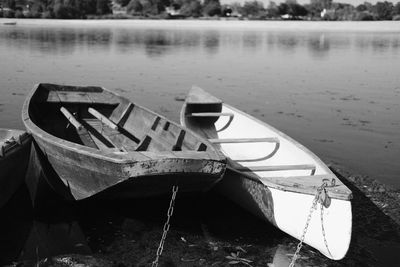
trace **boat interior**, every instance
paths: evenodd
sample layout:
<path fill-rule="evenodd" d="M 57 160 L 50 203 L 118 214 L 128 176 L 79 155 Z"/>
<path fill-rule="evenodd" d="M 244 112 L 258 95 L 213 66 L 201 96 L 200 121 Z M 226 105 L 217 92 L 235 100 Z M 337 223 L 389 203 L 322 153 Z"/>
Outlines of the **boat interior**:
<path fill-rule="evenodd" d="M 199 88 L 194 87 L 187 97 L 181 119 L 188 128 L 205 137 L 213 144 L 217 146 L 229 160 L 230 168 L 235 171 L 249 175 L 254 175 L 265 184 L 270 185 L 280 184 L 284 187 L 314 187 L 322 181 L 344 192 L 338 193 L 339 197 L 348 198 L 351 193 L 336 177 L 326 165 L 311 152 L 294 140 L 272 127 L 253 118 L 249 115 L 223 103 L 220 99 L 216 98 Z"/>
<path fill-rule="evenodd" d="M 190 128 L 207 137 L 210 142 L 217 145 L 225 155 L 231 159 L 231 164 L 237 171 L 248 172 L 256 172 L 264 177 L 267 176 L 273 177 L 280 176 L 301 176 L 327 173 L 320 163 L 308 153 L 298 144 L 294 140 L 290 140 L 278 131 L 259 122 L 253 119 L 249 116 L 232 108 L 225 104 L 219 99 L 211 95 L 199 88 L 193 88 L 186 100 L 186 105 L 183 119 Z"/>
<path fill-rule="evenodd" d="M 140 106 L 136 105 L 121 97 L 99 87 L 80 87 L 49 84 L 39 84 L 30 102 L 29 111 L 31 120 L 44 131 L 56 137 L 78 144 L 100 150 L 125 152 L 130 151 L 206 151 L 211 149 L 197 137 L 180 126 Z"/>

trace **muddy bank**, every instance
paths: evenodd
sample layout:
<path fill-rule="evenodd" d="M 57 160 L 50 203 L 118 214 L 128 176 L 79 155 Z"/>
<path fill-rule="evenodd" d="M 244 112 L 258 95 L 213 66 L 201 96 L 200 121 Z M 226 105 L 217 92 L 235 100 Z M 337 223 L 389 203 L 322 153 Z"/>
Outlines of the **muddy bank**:
<path fill-rule="evenodd" d="M 40 207 L 23 218 L 15 211 L 21 200 L 14 200 L 14 206 L 5 207 L 9 211 L 14 209 L 14 215 L 3 216 L 2 239 L 13 231 L 9 239 L 15 248 L 5 250 L 13 260 L 9 259 L 8 264 L 12 266 L 31 266 L 39 262 L 39 266 L 150 266 L 155 257 L 164 224 L 169 203 L 169 198 L 123 201 L 92 200 L 78 203 L 66 203 L 50 192 L 37 202 Z M 248 213 L 214 192 L 192 197 L 178 196 L 175 209 L 159 266 L 288 266 L 297 244 L 296 240 Z M 331 261 L 313 249 L 305 245 L 296 266 L 397 266 L 400 261 L 397 255 L 400 248 L 400 192 L 391 190 L 367 176 L 350 174 L 340 166 L 333 166 L 334 170 L 353 192 L 353 233 L 349 252 L 342 261 Z M 3 224 L 8 221 L 8 225 Z"/>
<path fill-rule="evenodd" d="M 296 240 L 242 210 L 226 200 L 212 193 L 203 198 L 195 209 L 189 215 L 183 206 L 178 205 L 171 229 L 165 244 L 165 251 L 160 260 L 160 266 L 229 266 L 233 265 L 244 266 L 288 266 L 297 244 Z M 332 261 L 327 259 L 318 252 L 306 245 L 303 249 L 297 266 L 397 266 L 400 261 L 397 255 L 400 248 L 400 192 L 390 190 L 373 179 L 365 176 L 346 173 L 342 168 L 334 167 L 335 171 L 353 192 L 353 234 L 350 249 L 346 257 L 340 261 Z M 157 242 L 161 234 L 161 225 L 157 224 L 143 229 L 137 228 L 138 222 L 130 221 L 131 226 L 126 229 L 126 224 L 122 226 L 123 237 L 117 241 L 100 247 L 103 252 L 95 254 L 119 264 L 141 266 L 146 266 L 154 259 Z M 181 204 L 186 200 L 181 199 Z"/>

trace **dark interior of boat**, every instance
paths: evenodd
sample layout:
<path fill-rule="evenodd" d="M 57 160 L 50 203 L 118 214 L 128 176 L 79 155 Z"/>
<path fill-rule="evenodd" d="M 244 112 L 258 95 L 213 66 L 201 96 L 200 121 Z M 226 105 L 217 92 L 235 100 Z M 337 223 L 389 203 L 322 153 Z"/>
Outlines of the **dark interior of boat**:
<path fill-rule="evenodd" d="M 40 84 L 32 98 L 29 107 L 30 117 L 35 124 L 48 133 L 54 136 L 71 142 L 101 150 L 124 151 L 206 151 L 208 146 L 191 133 L 174 123 L 146 109 L 136 105 L 124 98 L 107 91 L 100 87 L 80 87 L 49 84 Z"/>

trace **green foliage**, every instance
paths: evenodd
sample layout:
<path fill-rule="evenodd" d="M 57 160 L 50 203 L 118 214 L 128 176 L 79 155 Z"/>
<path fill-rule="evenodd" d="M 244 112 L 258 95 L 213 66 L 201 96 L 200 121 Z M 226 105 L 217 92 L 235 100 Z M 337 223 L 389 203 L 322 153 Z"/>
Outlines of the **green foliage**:
<path fill-rule="evenodd" d="M 356 10 L 352 5 L 346 4 L 337 4 L 335 8 L 335 11 L 334 20 L 356 20 Z"/>
<path fill-rule="evenodd" d="M 267 17 L 271 18 L 275 18 L 279 16 L 279 10 L 278 6 L 274 1 L 270 1 L 268 7 L 266 8 L 267 16 Z"/>
<path fill-rule="evenodd" d="M 394 8 L 392 3 L 390 2 L 384 1 L 386 2 L 377 2 L 375 6 L 376 10 L 377 18 L 380 20 L 392 20 L 392 13 Z"/>
<path fill-rule="evenodd" d="M 111 7 L 110 9 L 111 1 L 109 0 L 97 0 L 96 3 L 96 14 L 100 15 L 107 14 L 111 13 Z"/>
<path fill-rule="evenodd" d="M 97 12 L 97 0 L 84 0 L 86 1 L 82 1 L 82 6 L 83 12 L 85 15 L 90 14 L 96 14 Z"/>
<path fill-rule="evenodd" d="M 310 8 L 316 11 L 320 12 L 324 9 L 330 9 L 333 1 L 331 0 L 311 0 L 310 3 Z"/>
<path fill-rule="evenodd" d="M 127 12 L 130 14 L 141 14 L 143 10 L 143 7 L 140 1 L 141 0 L 131 0 L 127 6 Z"/>
<path fill-rule="evenodd" d="M 3 9 L 3 17 L 6 18 L 14 18 L 15 16 L 15 11 L 11 10 L 4 11 Z"/>
<path fill-rule="evenodd" d="M 115 2 L 119 4 L 123 7 L 127 6 L 130 2 L 130 0 L 115 0 Z"/>
<path fill-rule="evenodd" d="M 15 13 L 15 18 L 25 18 L 25 17 L 22 11 L 20 10 L 16 10 Z"/>
<path fill-rule="evenodd" d="M 5 2 L 5 5 L 4 6 L 9 8 L 15 10 L 16 6 L 16 1 L 14 0 L 7 0 L 2 2 Z"/>
<path fill-rule="evenodd" d="M 308 10 L 303 6 L 299 4 L 295 3 L 290 3 L 289 5 L 290 13 L 288 13 L 295 17 L 304 16 L 306 16 L 308 14 Z"/>
<path fill-rule="evenodd" d="M 394 16 L 399 15 L 400 15 L 400 2 L 397 2 L 393 9 L 393 14 Z"/>
<path fill-rule="evenodd" d="M 284 3 L 281 3 L 278 7 L 278 14 L 282 15 L 289 14 L 291 17 L 296 18 L 300 16 L 305 16 L 308 14 L 308 10 L 303 6 L 293 1 L 288 1 Z"/>
<path fill-rule="evenodd" d="M 202 6 L 199 0 L 188 0 L 184 1 L 180 9 L 180 13 L 184 16 L 189 17 L 200 17 L 202 13 Z"/>
<path fill-rule="evenodd" d="M 52 10 L 48 10 L 48 11 L 43 12 L 41 16 L 42 18 L 46 19 L 50 19 L 55 17 L 54 12 Z"/>
<path fill-rule="evenodd" d="M 219 0 L 206 0 L 204 1 L 203 10 L 203 14 L 207 16 L 216 16 L 221 14 L 221 6 Z"/>
<path fill-rule="evenodd" d="M 242 15 L 246 17 L 258 17 L 263 13 L 265 12 L 265 9 L 262 2 L 254 0 L 254 1 L 249 2 L 245 2 L 242 8 Z"/>
<path fill-rule="evenodd" d="M 74 7 L 68 6 L 61 4 L 54 6 L 54 10 L 55 18 L 62 19 L 70 19 L 77 18 L 78 16 L 78 12 Z"/>
<path fill-rule="evenodd" d="M 361 4 L 357 6 L 356 9 L 359 13 L 360 12 L 367 11 L 367 6 L 365 4 Z"/>
<path fill-rule="evenodd" d="M 127 8 L 127 13 L 142 16 L 150 16 L 154 18 L 162 18 L 166 16 L 165 12 L 166 7 L 171 7 L 179 12 L 183 17 L 218 16 L 223 16 L 233 14 L 254 19 L 279 19 L 281 15 L 289 14 L 291 18 L 299 19 L 306 16 L 310 19 L 316 20 L 321 19 L 321 11 L 326 10 L 324 19 L 335 20 L 398 20 L 400 16 L 400 2 L 395 4 L 383 0 L 374 4 L 366 2 L 355 7 L 350 4 L 345 4 L 331 0 L 310 0 L 310 3 L 304 5 L 298 4 L 296 0 L 286 0 L 278 5 L 273 1 L 269 1 L 267 8 L 264 8 L 262 0 L 247 0 L 244 4 L 237 3 L 221 6 L 220 0 L 176 0 L 0 0 L 0 7 L 7 8 L 7 10 L 0 9 L 0 17 L 37 18 L 62 18 L 66 19 L 83 18 L 113 18 L 111 8 L 113 2 Z M 131 16 L 126 14 L 124 18 L 128 18 Z"/>
<path fill-rule="evenodd" d="M 355 16 L 355 20 L 364 21 L 372 21 L 376 19 L 374 18 L 373 14 L 368 11 L 364 11 L 362 12 L 357 13 L 356 18 Z"/>

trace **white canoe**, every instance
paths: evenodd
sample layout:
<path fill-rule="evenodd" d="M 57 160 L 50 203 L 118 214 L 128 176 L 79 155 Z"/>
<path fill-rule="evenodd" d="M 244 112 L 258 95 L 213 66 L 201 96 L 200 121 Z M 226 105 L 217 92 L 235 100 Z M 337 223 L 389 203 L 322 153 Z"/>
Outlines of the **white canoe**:
<path fill-rule="evenodd" d="M 197 87 L 193 87 L 186 100 L 181 112 L 181 124 L 207 138 L 218 147 L 228 159 L 229 170 L 218 186 L 218 190 L 224 195 L 230 199 L 256 215 L 270 222 L 289 235 L 301 240 L 314 200 L 321 185 L 326 184 L 323 190 L 328 197 L 324 205 L 319 201 L 312 213 L 303 242 L 313 247 L 329 258 L 336 260 L 342 259 L 348 250 L 351 238 L 352 227 L 351 192 L 319 158 L 306 148 L 288 136 L 267 124 L 249 115 L 226 104 Z"/>

